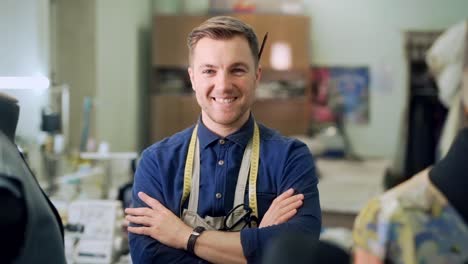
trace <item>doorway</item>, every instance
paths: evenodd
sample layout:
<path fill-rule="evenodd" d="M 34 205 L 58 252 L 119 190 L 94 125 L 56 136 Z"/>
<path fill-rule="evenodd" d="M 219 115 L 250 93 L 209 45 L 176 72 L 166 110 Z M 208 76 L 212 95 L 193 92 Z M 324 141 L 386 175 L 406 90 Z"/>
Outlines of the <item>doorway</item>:
<path fill-rule="evenodd" d="M 425 60 L 427 51 L 442 32 L 406 32 L 405 38 L 406 52 L 409 74 L 409 89 L 407 121 L 406 147 L 404 165 L 404 179 L 407 179 L 418 172 L 433 164 L 436 160 L 437 147 L 447 113 L 446 107 L 439 101 L 438 94 L 438 88 L 434 79 L 429 70 Z"/>

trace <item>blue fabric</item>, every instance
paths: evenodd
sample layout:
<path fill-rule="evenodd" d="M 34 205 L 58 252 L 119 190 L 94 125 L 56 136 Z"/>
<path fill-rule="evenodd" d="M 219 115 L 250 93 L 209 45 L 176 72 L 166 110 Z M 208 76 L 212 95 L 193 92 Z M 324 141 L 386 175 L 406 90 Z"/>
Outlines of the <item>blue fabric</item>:
<path fill-rule="evenodd" d="M 291 187 L 305 196 L 303 205 L 291 220 L 283 224 L 265 228 L 246 228 L 241 231 L 241 241 L 244 254 L 250 263 L 258 263 L 264 250 L 271 239 L 281 232 L 297 232 L 313 234 L 318 239 L 321 226 L 321 215 L 317 185 L 318 181 L 312 156 L 306 146 L 299 141 L 284 137 L 275 131 L 260 124 L 260 152 L 259 171 L 257 181 L 257 203 L 260 221 L 270 205 L 273 199 Z M 198 135 L 200 144 L 200 188 L 198 214 L 202 217 L 226 215 L 232 209 L 237 178 L 244 150 L 253 133 L 254 121 L 252 116 L 247 123 L 238 131 L 225 138 L 225 144 L 219 143 L 221 138 L 206 128 L 199 119 Z M 146 206 L 137 196 L 138 192 L 143 191 L 163 204 L 175 214 L 179 215 L 182 192 L 185 162 L 190 138 L 194 126 L 152 145 L 144 151 L 135 176 L 133 191 L 134 208 Z M 147 236 L 130 234 L 129 239 L 133 263 L 203 263 L 204 261 L 182 250 L 170 248 Z M 216 193 L 222 193 L 221 199 L 216 199 Z M 218 160 L 225 160 L 223 165 L 218 164 Z M 185 209 L 188 204 L 188 198 L 183 205 Z M 246 192 L 245 203 L 248 204 L 248 197 Z"/>

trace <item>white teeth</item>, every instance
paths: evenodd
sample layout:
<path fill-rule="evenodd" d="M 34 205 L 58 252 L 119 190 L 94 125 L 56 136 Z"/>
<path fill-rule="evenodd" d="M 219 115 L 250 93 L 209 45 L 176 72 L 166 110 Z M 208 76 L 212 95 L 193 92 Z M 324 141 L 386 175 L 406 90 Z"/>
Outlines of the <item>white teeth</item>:
<path fill-rule="evenodd" d="M 215 100 L 216 101 L 220 103 L 227 103 L 225 104 L 233 102 L 235 99 L 236 98 L 214 98 Z"/>

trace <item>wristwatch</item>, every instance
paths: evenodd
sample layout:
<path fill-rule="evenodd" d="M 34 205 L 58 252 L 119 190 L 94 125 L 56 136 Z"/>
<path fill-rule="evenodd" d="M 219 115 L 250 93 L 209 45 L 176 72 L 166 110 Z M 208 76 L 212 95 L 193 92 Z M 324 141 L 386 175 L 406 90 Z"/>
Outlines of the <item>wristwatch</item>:
<path fill-rule="evenodd" d="M 198 226 L 194 228 L 188 240 L 187 245 L 187 251 L 191 253 L 191 254 L 195 254 L 194 251 L 194 249 L 196 241 L 201 234 L 202 233 L 206 230 L 205 228 L 201 226 Z"/>

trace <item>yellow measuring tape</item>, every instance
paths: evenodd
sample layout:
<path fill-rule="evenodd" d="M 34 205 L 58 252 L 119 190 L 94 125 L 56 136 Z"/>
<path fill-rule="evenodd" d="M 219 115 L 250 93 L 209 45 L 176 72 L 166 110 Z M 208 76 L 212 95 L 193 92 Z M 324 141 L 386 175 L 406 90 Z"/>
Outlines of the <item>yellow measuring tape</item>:
<path fill-rule="evenodd" d="M 250 165 L 249 184 L 249 205 L 252 210 L 252 214 L 258 219 L 257 201 L 256 192 L 256 185 L 258 173 L 259 160 L 260 140 L 258 124 L 254 123 L 254 127 L 253 144 L 251 159 Z"/>
<path fill-rule="evenodd" d="M 252 210 L 252 214 L 258 218 L 257 202 L 256 191 L 256 186 L 258 171 L 259 162 L 260 138 L 258 125 L 254 122 L 254 132 L 252 140 L 252 154 L 250 160 L 249 185 L 249 206 Z M 191 187 L 193 168 L 194 157 L 195 151 L 195 144 L 197 139 L 197 135 L 198 123 L 194 128 L 190 141 L 186 160 L 184 174 L 183 193 L 181 201 L 180 213 L 182 216 L 182 207 L 185 201 L 188 197 L 190 193 Z"/>

